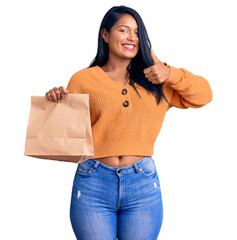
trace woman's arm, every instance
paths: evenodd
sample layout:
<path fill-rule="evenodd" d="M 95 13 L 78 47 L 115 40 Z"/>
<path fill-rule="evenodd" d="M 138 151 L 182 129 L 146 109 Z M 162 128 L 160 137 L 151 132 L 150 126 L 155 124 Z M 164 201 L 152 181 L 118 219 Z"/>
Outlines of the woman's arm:
<path fill-rule="evenodd" d="M 70 93 L 80 93 L 80 86 L 79 82 L 80 83 L 78 75 L 79 75 L 77 71 L 75 74 L 73 74 L 69 81 L 66 89 L 70 91 Z"/>
<path fill-rule="evenodd" d="M 195 75 L 189 71 L 183 68 L 176 68 L 172 66 L 167 65 L 170 69 L 168 80 L 164 83 L 170 88 L 172 88 L 172 95 L 169 101 L 169 108 L 173 106 L 180 108 L 186 108 L 190 107 L 195 108 L 199 108 L 203 106 L 212 101 L 212 91 L 209 84 L 207 80 L 201 76 Z"/>

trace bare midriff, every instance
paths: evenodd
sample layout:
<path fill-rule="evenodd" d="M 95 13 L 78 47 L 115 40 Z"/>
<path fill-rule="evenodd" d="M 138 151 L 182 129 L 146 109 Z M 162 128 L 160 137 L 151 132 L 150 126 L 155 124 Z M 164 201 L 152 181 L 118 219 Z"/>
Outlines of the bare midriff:
<path fill-rule="evenodd" d="M 116 156 L 100 158 L 92 158 L 106 165 L 117 168 L 120 167 L 126 167 L 135 163 L 139 161 L 146 156 L 142 156 L 127 155 L 123 156 Z"/>

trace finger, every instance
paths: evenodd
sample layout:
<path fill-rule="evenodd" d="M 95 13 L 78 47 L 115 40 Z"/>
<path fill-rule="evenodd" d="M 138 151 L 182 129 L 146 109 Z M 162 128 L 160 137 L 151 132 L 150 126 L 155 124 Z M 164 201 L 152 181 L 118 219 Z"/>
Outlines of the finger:
<path fill-rule="evenodd" d="M 161 84 L 162 82 L 156 80 L 151 83 L 153 84 Z"/>
<path fill-rule="evenodd" d="M 154 76 L 153 72 L 150 72 L 146 74 L 145 75 L 146 78 L 150 78 L 150 77 Z"/>
<path fill-rule="evenodd" d="M 151 67 L 145 68 L 143 71 L 144 74 L 148 74 L 148 73 L 152 72 L 152 65 Z"/>
<path fill-rule="evenodd" d="M 65 94 L 69 93 L 70 91 L 62 86 L 60 87 Z"/>
<path fill-rule="evenodd" d="M 60 101 L 63 102 L 65 94 L 62 89 L 61 87 L 60 89 Z"/>
<path fill-rule="evenodd" d="M 63 102 L 64 98 L 65 95 L 66 94 L 67 94 L 67 90 L 63 87 L 62 85 L 60 88 L 59 86 L 60 94 L 60 102 Z M 66 93 L 65 94 L 65 91 L 66 90 Z"/>
<path fill-rule="evenodd" d="M 57 98 L 55 93 L 54 90 L 50 90 L 49 93 L 54 102 L 57 102 Z"/>
<path fill-rule="evenodd" d="M 150 77 L 148 80 L 152 82 L 159 82 L 159 80 L 155 77 Z"/>
<path fill-rule="evenodd" d="M 155 79 L 154 81 L 154 79 L 150 81 L 152 84 L 161 84 L 161 82 L 159 80 Z"/>
<path fill-rule="evenodd" d="M 151 56 L 153 60 L 153 61 L 155 65 L 158 61 L 158 60 L 154 53 L 153 48 L 151 51 Z"/>
<path fill-rule="evenodd" d="M 151 56 L 154 62 L 155 65 L 157 63 L 161 61 L 156 57 L 156 56 L 153 49 L 151 51 Z"/>
<path fill-rule="evenodd" d="M 52 96 L 51 98 L 50 92 L 47 92 L 45 95 L 48 100 L 53 101 Z"/>
<path fill-rule="evenodd" d="M 55 93 L 57 98 L 57 102 L 61 101 L 60 100 L 60 92 L 59 88 L 56 88 L 55 86 L 54 91 Z"/>

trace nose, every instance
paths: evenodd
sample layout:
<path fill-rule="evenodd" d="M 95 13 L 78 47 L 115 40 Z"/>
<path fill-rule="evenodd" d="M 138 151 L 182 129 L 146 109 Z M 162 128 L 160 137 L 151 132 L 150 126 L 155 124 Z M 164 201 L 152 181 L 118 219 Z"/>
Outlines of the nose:
<path fill-rule="evenodd" d="M 129 33 L 128 38 L 128 39 L 132 39 L 132 40 L 136 39 L 137 36 L 136 33 Z"/>

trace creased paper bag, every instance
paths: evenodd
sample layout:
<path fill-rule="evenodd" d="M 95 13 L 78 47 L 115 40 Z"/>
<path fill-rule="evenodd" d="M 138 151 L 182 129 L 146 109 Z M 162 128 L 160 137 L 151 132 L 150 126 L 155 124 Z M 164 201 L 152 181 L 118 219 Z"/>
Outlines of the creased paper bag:
<path fill-rule="evenodd" d="M 94 151 L 92 134 L 89 101 L 89 94 L 66 94 L 63 102 L 61 103 L 53 102 L 42 96 L 31 96 L 31 106 L 27 129 L 24 155 L 37 158 L 62 161 L 72 162 L 76 163 L 83 162 L 94 156 Z"/>

